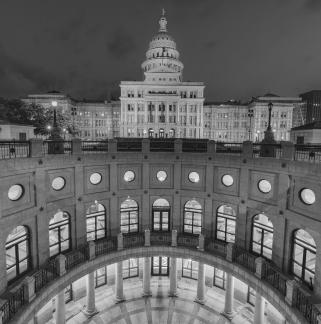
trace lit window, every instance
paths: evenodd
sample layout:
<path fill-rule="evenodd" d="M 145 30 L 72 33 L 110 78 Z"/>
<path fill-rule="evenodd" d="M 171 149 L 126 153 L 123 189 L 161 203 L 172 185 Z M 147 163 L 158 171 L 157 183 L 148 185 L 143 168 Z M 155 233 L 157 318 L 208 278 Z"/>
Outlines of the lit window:
<path fill-rule="evenodd" d="M 270 182 L 264 179 L 263 179 L 258 182 L 258 186 L 259 190 L 263 193 L 269 193 L 271 190 L 272 189 L 271 184 Z"/>
<path fill-rule="evenodd" d="M 126 171 L 124 175 L 124 180 L 127 182 L 132 182 L 135 178 L 135 173 L 133 171 L 129 170 L 130 171 Z"/>
<path fill-rule="evenodd" d="M 200 177 L 198 173 L 194 171 L 193 171 L 189 173 L 188 177 L 190 181 L 194 183 L 198 183 L 200 179 Z"/>
<path fill-rule="evenodd" d="M 65 184 L 65 179 L 62 177 L 56 177 L 52 182 L 52 188 L 57 191 L 62 190 L 64 188 Z"/>
<path fill-rule="evenodd" d="M 190 259 L 183 259 L 182 261 L 183 265 L 182 266 L 182 277 L 184 277 L 197 280 L 198 278 L 198 262 L 194 261 L 193 261 Z"/>
<path fill-rule="evenodd" d="M 157 175 L 157 179 L 161 182 L 165 181 L 167 177 L 167 173 L 165 171 L 161 170 L 162 171 L 158 171 L 156 177 Z"/>
<path fill-rule="evenodd" d="M 133 258 L 123 261 L 123 279 L 129 279 L 127 278 L 137 277 L 139 273 L 138 259 Z"/>
<path fill-rule="evenodd" d="M 216 238 L 221 241 L 234 243 L 235 242 L 236 220 L 236 214 L 233 208 L 231 207 L 226 205 L 222 205 L 217 209 L 216 220 Z"/>
<path fill-rule="evenodd" d="M 87 241 L 96 240 L 97 240 L 106 236 L 106 214 L 105 207 L 97 202 L 96 200 L 95 203 L 90 206 L 87 210 L 86 217 L 86 225 Z"/>
<path fill-rule="evenodd" d="M 121 215 L 120 224 L 120 231 L 123 233 L 134 232 L 138 232 L 138 206 L 137 202 L 131 199 L 127 199 L 121 204 L 120 211 L 120 217 Z"/>
<path fill-rule="evenodd" d="M 229 187 L 233 185 L 234 181 L 232 176 L 227 174 L 223 175 L 223 176 L 221 180 L 224 186 Z"/>
<path fill-rule="evenodd" d="M 310 205 L 314 204 L 316 199 L 314 191 L 310 189 L 305 188 L 300 191 L 300 197 L 303 203 Z"/>
<path fill-rule="evenodd" d="M 70 218 L 67 212 L 58 211 L 51 219 L 49 223 L 49 250 L 50 258 L 57 255 L 64 251 L 68 251 L 71 247 L 70 228 Z"/>
<path fill-rule="evenodd" d="M 10 187 L 8 191 L 8 198 L 13 201 L 16 201 L 20 199 L 23 195 L 24 191 L 23 186 L 19 184 L 15 184 Z"/>
<path fill-rule="evenodd" d="M 200 204 L 195 200 L 190 200 L 185 204 L 184 209 L 184 233 L 199 234 L 201 234 L 202 224 L 202 208 Z"/>
<path fill-rule="evenodd" d="M 102 177 L 100 173 L 93 173 L 90 175 L 90 179 L 89 179 L 91 184 L 96 185 L 100 183 L 102 179 Z"/>

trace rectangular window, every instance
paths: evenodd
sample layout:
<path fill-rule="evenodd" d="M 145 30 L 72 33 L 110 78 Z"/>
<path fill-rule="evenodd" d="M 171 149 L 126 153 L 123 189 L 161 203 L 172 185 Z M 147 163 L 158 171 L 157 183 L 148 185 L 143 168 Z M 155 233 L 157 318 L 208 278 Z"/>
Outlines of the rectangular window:
<path fill-rule="evenodd" d="M 105 267 L 100 268 L 95 271 L 95 288 L 102 286 L 107 284 L 107 266 L 103 266 Z"/>
<path fill-rule="evenodd" d="M 183 259 L 182 262 L 183 263 L 182 268 L 182 277 L 188 278 L 196 280 L 198 279 L 198 262 L 194 261 L 193 261 L 190 259 Z"/>
<path fill-rule="evenodd" d="M 214 268 L 213 285 L 217 287 L 225 290 L 226 277 L 226 273 L 222 270 L 215 268 Z"/>
<path fill-rule="evenodd" d="M 134 277 L 138 277 L 139 273 L 139 264 L 138 259 L 132 258 L 129 259 L 124 261 L 123 262 L 123 279 L 133 278 Z"/>

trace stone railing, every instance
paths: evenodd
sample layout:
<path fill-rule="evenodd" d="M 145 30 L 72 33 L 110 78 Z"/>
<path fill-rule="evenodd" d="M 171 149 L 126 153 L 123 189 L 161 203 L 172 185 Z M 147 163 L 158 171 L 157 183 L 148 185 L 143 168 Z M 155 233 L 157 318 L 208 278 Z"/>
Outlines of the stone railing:
<path fill-rule="evenodd" d="M 290 142 L 283 142 L 272 144 L 253 143 L 248 141 L 241 143 L 229 143 L 217 142 L 205 139 L 187 139 L 159 138 L 155 139 L 151 138 L 120 138 L 101 141 L 82 141 L 79 139 L 74 139 L 70 141 L 55 141 L 34 139 L 22 142 L 17 141 L 5 142 L 0 142 L 0 159 L 6 159 L 26 157 L 41 157 L 52 154 L 67 154 L 80 155 L 78 154 L 137 152 L 148 153 L 158 152 L 191 153 L 226 154 L 241 155 L 247 158 L 274 157 L 272 158 L 291 160 L 310 162 L 321 162 L 321 145 L 295 145 Z"/>
<path fill-rule="evenodd" d="M 239 264 L 244 271 L 248 271 L 267 284 L 273 293 L 277 294 L 285 301 L 288 306 L 293 307 L 305 318 L 307 323 L 316 324 L 321 324 L 321 310 L 319 302 L 314 297 L 311 292 L 307 290 L 291 277 L 285 274 L 269 261 L 261 257 L 258 257 L 247 251 L 233 244 L 215 240 L 202 234 L 198 236 L 180 233 L 175 230 L 171 232 L 151 232 L 146 229 L 144 233 L 118 234 L 118 236 L 88 242 L 84 245 L 68 253 L 58 255 L 55 259 L 51 259 L 43 266 L 39 269 L 27 275 L 22 282 L 18 286 L 2 295 L 0 307 L 0 324 L 9 323 L 16 315 L 19 316 L 19 311 L 24 309 L 31 302 L 52 282 L 59 277 L 63 276 L 76 267 L 99 256 L 127 249 L 142 247 L 150 247 L 154 245 L 161 245 L 191 249 L 217 256 L 224 259 L 229 262 Z"/>

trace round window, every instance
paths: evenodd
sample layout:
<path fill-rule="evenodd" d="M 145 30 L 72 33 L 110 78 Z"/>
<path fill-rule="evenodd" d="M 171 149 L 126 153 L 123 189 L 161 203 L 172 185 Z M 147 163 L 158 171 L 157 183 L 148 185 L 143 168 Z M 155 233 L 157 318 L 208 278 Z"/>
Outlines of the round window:
<path fill-rule="evenodd" d="M 269 193 L 271 191 L 272 187 L 270 182 L 264 179 L 263 179 L 258 182 L 258 186 L 259 190 L 263 193 Z"/>
<path fill-rule="evenodd" d="M 231 176 L 232 175 L 227 174 L 223 175 L 221 180 L 224 186 L 229 187 L 233 185 L 234 181 L 233 177 Z"/>
<path fill-rule="evenodd" d="M 311 205 L 315 203 L 316 199 L 314 191 L 310 189 L 305 188 L 300 191 L 300 197 L 304 204 Z"/>
<path fill-rule="evenodd" d="M 193 171 L 194 172 L 190 172 L 188 176 L 189 180 L 194 183 L 198 183 L 200 179 L 199 174 L 197 172 Z"/>
<path fill-rule="evenodd" d="M 135 178 L 135 173 L 133 171 L 129 170 L 130 171 L 126 171 L 124 175 L 124 180 L 127 182 L 132 182 Z"/>
<path fill-rule="evenodd" d="M 15 184 L 10 187 L 8 191 L 8 198 L 13 201 L 19 200 L 22 196 L 24 192 L 23 186 L 18 184 Z"/>
<path fill-rule="evenodd" d="M 161 182 L 165 181 L 167 177 L 167 173 L 165 171 L 161 170 L 162 171 L 158 171 L 156 175 L 158 180 Z"/>
<path fill-rule="evenodd" d="M 57 178 L 53 179 L 52 184 L 52 188 L 57 191 L 62 190 L 64 188 L 65 184 L 65 179 L 62 177 L 55 177 Z"/>
<path fill-rule="evenodd" d="M 99 184 L 102 180 L 102 175 L 99 173 L 93 173 L 90 175 L 90 179 L 89 179 L 91 184 L 95 185 Z"/>

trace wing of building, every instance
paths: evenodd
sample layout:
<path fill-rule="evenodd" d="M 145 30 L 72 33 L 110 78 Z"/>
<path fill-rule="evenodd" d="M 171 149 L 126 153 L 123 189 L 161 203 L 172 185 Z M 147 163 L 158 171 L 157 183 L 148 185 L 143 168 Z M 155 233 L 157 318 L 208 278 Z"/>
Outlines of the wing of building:
<path fill-rule="evenodd" d="M 120 85 L 121 89 L 121 104 L 120 137 L 184 137 L 203 138 L 203 116 L 204 86 L 203 82 L 183 82 L 183 70 L 184 66 L 180 59 L 180 55 L 177 49 L 175 41 L 167 32 L 167 20 L 163 15 L 159 21 L 159 31 L 152 39 L 146 54 L 146 58 L 141 67 L 144 73 L 145 79 L 142 81 L 122 81 Z"/>

